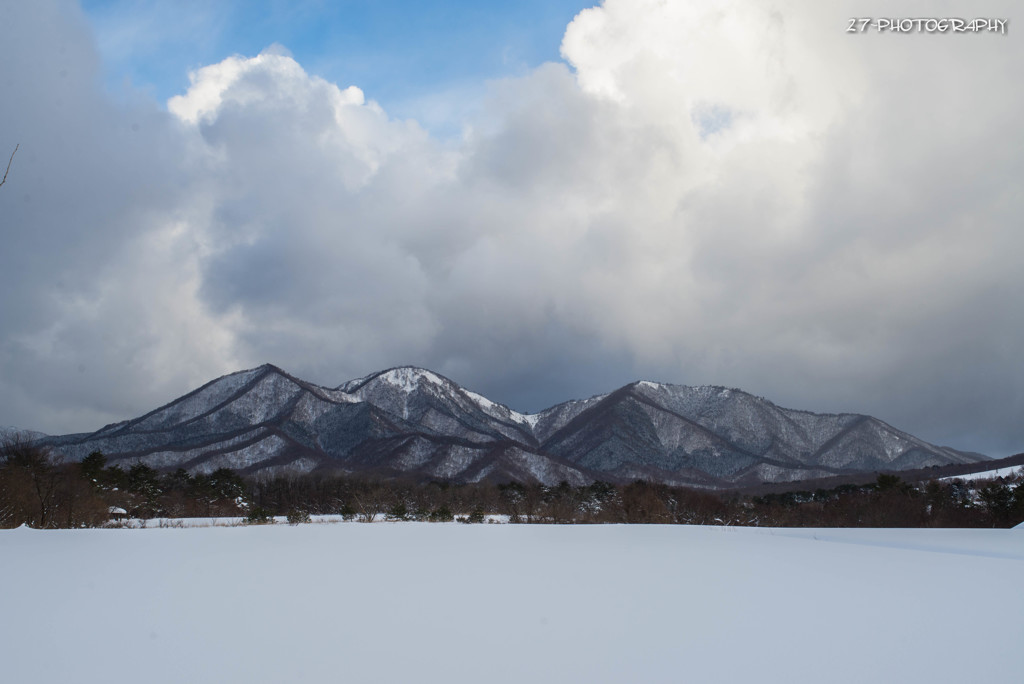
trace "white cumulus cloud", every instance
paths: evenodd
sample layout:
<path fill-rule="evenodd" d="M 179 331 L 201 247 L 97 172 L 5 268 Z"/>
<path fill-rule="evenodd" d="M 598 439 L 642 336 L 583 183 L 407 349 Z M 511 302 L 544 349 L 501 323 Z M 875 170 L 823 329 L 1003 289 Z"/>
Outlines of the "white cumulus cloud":
<path fill-rule="evenodd" d="M 494 82 L 459 140 L 438 140 L 414 121 L 395 120 L 356 85 L 332 83 L 309 73 L 280 46 L 196 69 L 189 89 L 166 104 L 110 102 L 95 85 L 95 56 L 80 17 L 45 3 L 3 8 L 19 31 L 0 29 L 0 55 L 24 65 L 0 107 L 0 143 L 21 139 L 27 156 L 0 195 L 8 251 L 0 280 L 18 296 L 2 310 L 9 323 L 1 337 L 5 421 L 53 431 L 90 428 L 101 417 L 131 417 L 221 371 L 271 361 L 313 381 L 332 383 L 395 364 L 426 365 L 515 408 L 532 409 L 639 378 L 739 386 L 801 409 L 867 411 L 930 440 L 995 452 L 1019 451 L 1022 372 L 1016 357 L 1024 332 L 1018 299 L 1024 285 L 1013 258 L 1021 247 L 1022 96 L 1014 85 L 1023 50 L 1015 36 L 846 34 L 848 17 L 893 11 L 887 4 L 609 1 L 580 13 L 565 31 L 561 62 L 541 65 L 524 76 Z M 57 45 L 88 73 L 61 76 Z M 1013 7 L 997 2 L 976 11 L 1004 17 Z M 906 7 L 928 17 L 930 3 Z"/>

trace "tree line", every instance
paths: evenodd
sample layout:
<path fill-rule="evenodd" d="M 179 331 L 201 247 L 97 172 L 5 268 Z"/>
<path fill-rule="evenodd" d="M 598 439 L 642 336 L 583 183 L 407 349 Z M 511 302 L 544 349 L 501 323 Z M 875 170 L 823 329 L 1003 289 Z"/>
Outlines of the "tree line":
<path fill-rule="evenodd" d="M 319 473 L 245 477 L 228 468 L 193 474 L 181 469 L 161 472 L 141 463 L 124 466 L 109 463 L 103 454 L 95 451 L 79 463 L 62 462 L 49 450 L 16 437 L 0 444 L 0 528 L 24 524 L 37 528 L 101 526 L 122 515 L 138 519 L 236 516 L 257 524 L 282 515 L 292 522 L 308 521 L 312 515 L 336 515 L 352 521 L 397 520 L 482 522 L 490 514 L 502 515 L 514 523 L 642 523 L 761 526 L 882 527 L 1009 527 L 1024 520 L 1024 477 L 972 482 L 959 480 L 910 483 L 887 473 L 868 484 L 751 496 L 639 481 L 624 485 L 598 481 L 583 486 L 510 483 L 462 483 L 343 476 Z"/>
<path fill-rule="evenodd" d="M 134 464 L 125 469 L 116 464 L 108 466 L 106 456 L 95 451 L 80 462 L 65 462 L 48 449 L 16 435 L 0 442 L 0 528 L 16 527 L 23 524 L 37 528 L 65 528 L 101 526 L 122 515 L 142 519 L 158 517 L 202 517 L 244 515 L 248 504 L 247 485 L 241 476 L 229 469 L 221 469 L 209 474 L 190 474 L 182 469 L 171 472 L 160 472 L 144 464 Z"/>

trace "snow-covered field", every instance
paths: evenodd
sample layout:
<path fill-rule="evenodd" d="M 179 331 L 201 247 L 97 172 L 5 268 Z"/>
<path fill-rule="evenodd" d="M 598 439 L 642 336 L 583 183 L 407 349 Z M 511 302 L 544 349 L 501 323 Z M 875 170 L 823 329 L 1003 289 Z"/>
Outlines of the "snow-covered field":
<path fill-rule="evenodd" d="M 941 478 L 942 481 L 962 480 L 969 481 L 1002 477 L 1010 477 L 1014 475 L 1020 475 L 1024 474 L 1024 467 L 1016 466 L 1001 468 L 980 472 L 965 475 Z"/>
<path fill-rule="evenodd" d="M 44 531 L 0 530 L 0 680 L 7 682 L 233 682 L 963 682 L 1021 682 L 1024 635 L 1024 530 L 782 530 L 671 526 L 579 526 L 346 523 L 177 529 Z"/>

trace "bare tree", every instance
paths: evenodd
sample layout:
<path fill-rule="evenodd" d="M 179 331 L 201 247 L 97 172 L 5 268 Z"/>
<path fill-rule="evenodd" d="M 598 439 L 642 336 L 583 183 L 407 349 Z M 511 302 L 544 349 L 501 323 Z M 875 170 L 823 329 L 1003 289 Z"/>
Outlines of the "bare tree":
<path fill-rule="evenodd" d="M 380 485 L 372 485 L 364 491 L 354 495 L 353 498 L 359 515 L 358 519 L 362 522 L 372 522 L 380 516 L 388 511 L 392 503 L 393 493 L 384 486 Z"/>
<path fill-rule="evenodd" d="M 60 461 L 49 449 L 33 445 L 30 440 L 18 433 L 6 437 L 0 445 L 0 491 L 8 504 L 13 504 L 19 511 L 20 522 L 28 522 L 36 527 L 42 528 L 53 525 L 55 511 L 59 504 L 59 495 L 63 473 L 59 469 Z"/>
<path fill-rule="evenodd" d="M 8 164 L 3 177 L 0 181 L 0 186 L 2 186 L 6 181 L 7 176 L 15 154 L 20 146 L 20 144 L 17 144 L 14 151 L 12 153 Z"/>
<path fill-rule="evenodd" d="M 65 462 L 47 447 L 37 445 L 24 435 L 13 433 L 0 437 L 0 527 L 14 527 L 24 523 L 37 528 L 96 526 L 109 520 L 108 507 L 81 472 L 80 464 Z"/>

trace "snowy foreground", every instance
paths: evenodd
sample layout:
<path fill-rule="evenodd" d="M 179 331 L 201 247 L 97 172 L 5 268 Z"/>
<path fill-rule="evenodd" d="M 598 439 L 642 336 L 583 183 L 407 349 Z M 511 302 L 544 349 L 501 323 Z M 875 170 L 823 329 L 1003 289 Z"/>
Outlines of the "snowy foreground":
<path fill-rule="evenodd" d="M 0 530 L 0 665 L 4 682 L 623 682 L 1020 682 L 1024 628 L 1024 530 L 782 530 L 669 526 L 580 526 L 347 523 L 179 529 L 47 531 Z"/>

